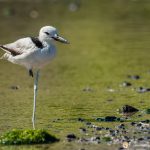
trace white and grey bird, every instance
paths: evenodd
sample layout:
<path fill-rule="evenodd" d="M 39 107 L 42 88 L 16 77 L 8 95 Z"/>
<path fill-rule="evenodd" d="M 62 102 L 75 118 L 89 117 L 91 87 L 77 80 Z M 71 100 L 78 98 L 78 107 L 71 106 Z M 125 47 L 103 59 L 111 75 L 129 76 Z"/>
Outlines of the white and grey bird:
<path fill-rule="evenodd" d="M 7 60 L 10 62 L 21 65 L 27 68 L 29 72 L 29 75 L 33 77 L 33 70 L 35 70 L 34 90 L 34 95 L 33 110 L 32 121 L 34 130 L 35 128 L 35 118 L 36 104 L 36 100 L 38 85 L 39 72 L 42 67 L 49 63 L 52 58 L 54 57 L 56 52 L 55 43 L 54 41 L 58 41 L 62 43 L 69 44 L 69 42 L 65 39 L 58 35 L 57 30 L 55 27 L 49 26 L 45 26 L 40 29 L 39 36 L 37 37 L 30 37 L 22 38 L 12 43 L 4 45 L 0 45 L 0 48 L 4 50 L 6 53 L 0 58 L 3 59 Z"/>

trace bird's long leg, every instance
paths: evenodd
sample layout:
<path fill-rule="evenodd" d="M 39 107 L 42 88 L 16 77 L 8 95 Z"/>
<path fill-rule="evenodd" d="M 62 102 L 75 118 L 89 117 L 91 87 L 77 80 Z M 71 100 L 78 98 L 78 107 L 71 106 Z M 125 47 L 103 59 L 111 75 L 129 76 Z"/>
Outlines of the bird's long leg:
<path fill-rule="evenodd" d="M 38 86 L 39 73 L 39 69 L 36 73 L 34 81 L 34 96 L 33 109 L 32 121 L 33 125 L 33 129 L 35 129 L 35 119 L 36 105 L 36 101 Z"/>

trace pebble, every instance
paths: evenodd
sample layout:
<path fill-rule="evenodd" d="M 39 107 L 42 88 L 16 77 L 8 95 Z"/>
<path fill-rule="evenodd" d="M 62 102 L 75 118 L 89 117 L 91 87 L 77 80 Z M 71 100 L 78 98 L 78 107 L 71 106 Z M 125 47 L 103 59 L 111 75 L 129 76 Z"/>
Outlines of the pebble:
<path fill-rule="evenodd" d="M 70 134 L 69 134 L 66 136 L 69 143 L 70 142 L 74 140 L 77 139 L 76 135 L 72 133 Z"/>
<path fill-rule="evenodd" d="M 17 90 L 21 87 L 18 85 L 12 85 L 10 88 L 14 90 Z"/>
<path fill-rule="evenodd" d="M 88 126 L 91 125 L 91 122 L 86 122 L 87 127 Z"/>
<path fill-rule="evenodd" d="M 121 86 L 126 87 L 132 86 L 133 85 L 129 82 L 125 81 L 121 84 Z"/>
<path fill-rule="evenodd" d="M 137 92 L 140 93 L 150 92 L 150 88 L 139 87 L 138 89 L 137 87 Z"/>
<path fill-rule="evenodd" d="M 86 120 L 82 118 L 78 118 L 78 121 L 83 122 Z"/>
<path fill-rule="evenodd" d="M 128 75 L 127 77 L 134 80 L 137 80 L 141 78 L 139 75 Z"/>
<path fill-rule="evenodd" d="M 134 122 L 129 123 L 133 126 L 137 124 Z"/>
<path fill-rule="evenodd" d="M 117 128 L 121 129 L 125 129 L 125 125 L 124 124 L 120 124 Z"/>
<path fill-rule="evenodd" d="M 150 123 L 150 120 L 146 119 L 148 120 L 140 121 L 143 123 Z"/>
<path fill-rule="evenodd" d="M 122 108 L 118 111 L 121 113 L 126 116 L 131 116 L 140 110 L 138 110 L 138 109 L 132 106 L 128 105 L 126 105 L 122 106 Z"/>
<path fill-rule="evenodd" d="M 91 92 L 95 91 L 91 88 L 89 87 L 84 88 L 82 91 L 87 92 Z"/>
<path fill-rule="evenodd" d="M 96 127 L 95 129 L 98 131 L 102 130 L 104 128 L 100 127 Z"/>
<path fill-rule="evenodd" d="M 81 127 L 79 128 L 80 132 L 83 132 L 81 133 L 85 132 L 84 133 L 87 132 L 86 128 Z"/>

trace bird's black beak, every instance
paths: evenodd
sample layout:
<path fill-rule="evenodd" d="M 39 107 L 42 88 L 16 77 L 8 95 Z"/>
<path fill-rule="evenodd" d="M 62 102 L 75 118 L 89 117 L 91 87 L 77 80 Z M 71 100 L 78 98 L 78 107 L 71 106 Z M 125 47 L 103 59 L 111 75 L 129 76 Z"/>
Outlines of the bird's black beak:
<path fill-rule="evenodd" d="M 53 39 L 60 42 L 65 44 L 69 44 L 69 41 L 58 35 L 56 35 L 52 37 Z"/>

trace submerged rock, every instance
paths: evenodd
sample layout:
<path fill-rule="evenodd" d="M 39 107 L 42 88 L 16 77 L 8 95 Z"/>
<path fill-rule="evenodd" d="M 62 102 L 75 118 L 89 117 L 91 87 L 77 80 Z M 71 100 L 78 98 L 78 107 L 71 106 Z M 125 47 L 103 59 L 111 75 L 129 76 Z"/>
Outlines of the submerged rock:
<path fill-rule="evenodd" d="M 130 116 L 134 114 L 139 111 L 138 109 L 129 105 L 125 105 L 118 111 L 121 113 L 126 116 Z"/>
<path fill-rule="evenodd" d="M 82 91 L 87 92 L 93 92 L 94 90 L 93 89 L 89 87 L 85 87 Z"/>
<path fill-rule="evenodd" d="M 19 85 L 13 85 L 10 87 L 12 90 L 16 90 L 20 89 L 20 86 Z"/>
<path fill-rule="evenodd" d="M 122 83 L 121 86 L 126 87 L 132 86 L 133 85 L 129 82 L 126 82 L 126 81 Z"/>
<path fill-rule="evenodd" d="M 123 122 L 124 120 L 125 119 L 114 116 L 108 116 L 104 117 L 100 117 L 96 118 L 96 121 L 103 122 L 111 122 L 118 121 Z"/>
<path fill-rule="evenodd" d="M 66 137 L 69 143 L 70 142 L 74 140 L 77 139 L 77 138 L 75 134 L 71 133 L 72 134 L 68 134 Z"/>
<path fill-rule="evenodd" d="M 150 88 L 139 87 L 138 89 L 137 87 L 137 92 L 140 93 L 150 92 Z"/>
<path fill-rule="evenodd" d="M 139 75 L 128 75 L 127 77 L 134 80 L 137 80 L 141 78 Z"/>
<path fill-rule="evenodd" d="M 150 108 L 149 108 L 145 110 L 145 112 L 146 114 L 150 114 Z"/>
<path fill-rule="evenodd" d="M 82 118 L 78 118 L 77 120 L 81 122 L 84 122 L 86 120 Z"/>

